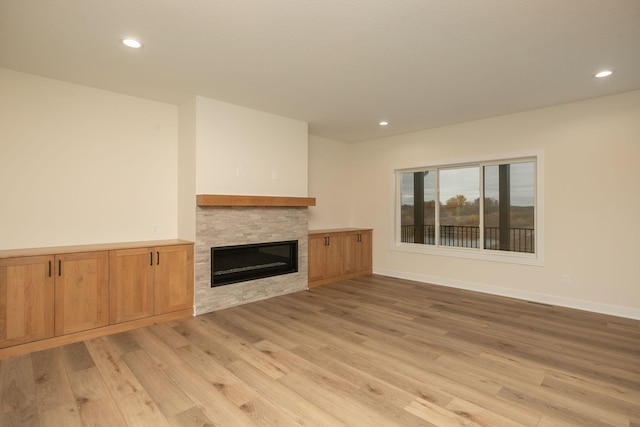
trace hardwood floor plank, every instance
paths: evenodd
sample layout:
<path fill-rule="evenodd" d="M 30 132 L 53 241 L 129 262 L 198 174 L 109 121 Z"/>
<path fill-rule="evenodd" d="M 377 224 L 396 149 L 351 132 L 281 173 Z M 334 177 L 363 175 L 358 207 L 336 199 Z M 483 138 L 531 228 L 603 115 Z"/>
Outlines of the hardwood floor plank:
<path fill-rule="evenodd" d="M 115 401 L 112 397 L 102 379 L 97 367 L 94 366 L 86 369 L 73 372 L 69 375 L 71 386 L 83 425 L 90 426 L 112 426 L 114 427 L 127 425 L 119 410 Z"/>
<path fill-rule="evenodd" d="M 95 367 L 95 363 L 90 355 L 84 342 L 77 342 L 79 343 L 69 344 L 61 348 L 62 355 L 67 373 L 71 374 L 71 373 Z"/>
<path fill-rule="evenodd" d="M 181 334 L 176 332 L 170 323 L 160 324 L 154 325 L 148 328 L 150 332 L 156 336 L 165 344 L 169 347 L 175 349 L 186 345 L 190 345 L 191 341 L 186 338 Z"/>
<path fill-rule="evenodd" d="M 131 394 L 143 389 L 142 386 L 127 366 L 113 341 L 113 337 L 101 337 L 84 342 L 98 369 L 107 388 L 114 399 Z"/>
<path fill-rule="evenodd" d="M 209 313 L 204 320 L 210 324 L 210 326 L 223 336 L 231 336 L 239 342 L 246 343 L 253 343 L 262 340 L 263 338 L 258 332 L 249 327 L 245 327 L 234 322 L 226 317 L 227 310 L 221 310 L 221 311 Z"/>
<path fill-rule="evenodd" d="M 214 425 L 212 421 L 207 418 L 203 411 L 201 407 L 194 407 L 168 418 L 168 420 L 172 427 L 210 427 Z"/>
<path fill-rule="evenodd" d="M 465 419 L 482 426 L 501 426 L 522 427 L 529 424 L 523 424 L 512 418 L 508 418 L 497 412 L 486 409 L 482 407 L 455 397 L 451 402 L 446 405 L 445 409 Z"/>
<path fill-rule="evenodd" d="M 577 424 L 575 420 L 562 419 L 558 418 L 551 414 L 543 414 L 537 426 L 538 427 L 575 427 L 583 424 Z"/>
<path fill-rule="evenodd" d="M 217 341 L 207 329 L 207 322 L 202 318 L 196 318 L 196 321 L 180 322 L 172 328 L 190 343 L 224 366 L 239 360 L 239 356 L 233 351 L 229 349 L 222 343 Z"/>
<path fill-rule="evenodd" d="M 75 406 L 75 399 L 69 381 L 62 356 L 62 348 L 49 349 L 31 354 L 32 358 L 35 386 L 35 392 L 38 409 L 41 415 L 41 422 L 45 419 L 43 414 L 48 411 L 63 407 L 62 411 L 70 411 L 73 409 L 77 414 L 77 409 Z"/>
<path fill-rule="evenodd" d="M 491 326 L 490 331 L 500 335 L 513 336 L 517 330 L 519 342 L 538 343 L 538 347 L 543 347 L 547 350 L 559 352 L 566 356 L 573 356 L 599 363 L 605 362 L 609 366 L 618 368 L 623 366 L 626 371 L 640 374 L 640 367 L 636 363 L 639 354 L 620 351 L 613 346 L 606 343 L 590 341 L 582 338 L 592 333 L 588 329 L 582 330 L 576 336 L 559 333 L 554 329 L 529 328 L 525 324 L 509 325 L 502 324 Z"/>
<path fill-rule="evenodd" d="M 253 421 L 258 426 L 297 427 L 301 425 L 295 421 L 279 408 L 266 399 L 259 397 L 240 406 L 240 409 L 244 411 Z"/>
<path fill-rule="evenodd" d="M 232 402 L 223 395 L 218 388 L 216 383 L 211 383 L 200 373 L 187 364 L 176 351 L 166 344 L 156 335 L 152 333 L 150 328 L 131 332 L 142 348 L 148 355 L 156 369 L 160 370 L 170 381 L 177 388 L 197 406 L 203 409 L 203 414 L 215 424 L 228 425 L 251 425 L 250 419 Z"/>
<path fill-rule="evenodd" d="M 319 384 L 314 381 L 295 372 L 291 373 L 279 379 L 280 382 L 299 396 L 309 401 L 313 401 L 314 405 L 328 413 L 345 425 L 350 426 L 372 426 L 386 427 L 390 425 L 396 425 L 394 419 L 390 418 L 388 412 L 377 411 L 378 408 L 369 408 L 359 401 L 350 393 L 346 393 L 338 388 L 333 388 L 331 382 L 326 382 Z M 417 425 L 417 418 L 415 421 L 406 423 L 405 425 Z"/>
<path fill-rule="evenodd" d="M 435 366 L 438 373 L 450 379 L 462 381 L 462 378 L 457 378 L 461 373 L 467 377 L 465 381 L 469 384 L 477 382 L 479 387 L 483 383 L 487 385 L 487 393 L 497 393 L 503 385 L 510 386 L 523 384 L 527 384 L 535 387 L 540 385 L 543 381 L 545 377 L 542 371 L 538 372 L 534 375 L 523 377 L 518 369 L 513 369 L 508 365 L 495 365 L 479 362 L 473 363 L 477 360 L 483 360 L 480 358 L 470 358 L 462 356 L 455 357 L 449 356 L 443 356 L 435 361 Z"/>
<path fill-rule="evenodd" d="M 327 347 L 326 351 L 333 354 L 333 357 L 340 357 L 345 361 L 353 366 L 360 366 L 369 372 L 375 372 L 376 376 L 385 377 L 390 384 L 396 384 L 408 381 L 415 381 L 421 385 L 416 395 L 430 402 L 443 400 L 449 401 L 455 396 L 461 396 L 470 400 L 474 396 L 481 394 L 481 390 L 476 389 L 473 384 L 456 382 L 440 374 L 435 367 L 427 364 L 421 367 L 417 366 L 418 363 L 408 364 L 387 355 L 381 355 L 373 350 L 367 349 L 362 350 L 352 349 L 346 350 L 335 347 Z M 491 392 L 495 394 L 496 385 L 488 385 L 478 381 L 479 387 L 486 390 L 488 386 L 492 387 Z M 346 353 L 349 359 L 344 359 Z"/>
<path fill-rule="evenodd" d="M 276 332 L 283 326 L 273 322 L 269 322 L 264 319 L 264 317 L 256 316 L 254 312 L 249 309 L 245 309 L 241 306 L 236 309 L 225 312 L 225 317 L 231 321 L 240 325 L 246 328 L 251 328 L 257 332 L 264 339 L 268 340 L 275 343 L 284 348 L 295 348 L 300 344 L 298 340 L 292 339 L 285 334 Z"/>
<path fill-rule="evenodd" d="M 250 418 L 239 408 L 226 398 L 218 389 L 215 384 L 209 382 L 196 370 L 184 362 L 177 353 L 152 333 L 150 329 L 132 331 L 134 336 L 141 346 L 155 362 L 156 368 L 162 370 L 166 377 L 197 405 L 203 409 L 205 416 L 216 424 L 227 425 L 251 425 Z"/>
<path fill-rule="evenodd" d="M 35 383 L 31 355 L 24 355 L 4 360 L 0 360 L 0 426 L 35 426 L 39 425 L 39 415 L 36 400 Z"/>
<path fill-rule="evenodd" d="M 145 350 L 140 349 L 136 351 L 125 354 L 123 359 L 137 379 L 160 409 L 165 417 L 170 417 L 187 410 L 195 406 L 194 402 L 179 388 L 169 381 L 162 370 Z"/>
<path fill-rule="evenodd" d="M 243 410 L 228 399 L 225 396 L 216 386 L 207 380 L 196 370 L 184 363 L 172 367 L 166 371 L 167 376 L 185 392 L 202 410 L 204 415 L 212 421 L 213 425 L 236 426 L 250 426 L 254 425 L 252 419 Z"/>
<path fill-rule="evenodd" d="M 302 375 L 306 378 L 321 386 L 327 387 L 345 394 L 352 394 L 357 390 L 358 386 L 339 376 L 326 369 L 324 369 L 300 357 L 295 354 L 268 341 L 264 340 L 255 344 L 256 349 L 288 368 L 289 372 L 296 372 Z"/>
<path fill-rule="evenodd" d="M 275 379 L 279 378 L 289 372 L 288 368 L 254 348 L 250 343 L 246 341 L 244 333 L 239 336 L 232 335 L 225 332 L 230 322 L 222 314 L 217 318 L 222 320 L 222 325 L 213 323 L 210 318 L 207 322 L 202 323 L 203 328 L 207 331 L 208 339 L 216 342 L 220 345 L 232 351 L 241 359 L 246 361 Z M 257 335 L 253 335 L 252 340 L 256 339 Z"/>
<path fill-rule="evenodd" d="M 518 390 L 506 387 L 499 392 L 499 396 L 509 400 L 514 400 L 531 408 L 539 411 L 543 414 L 550 415 L 565 422 L 572 422 L 577 426 L 627 426 L 629 423 L 629 417 L 623 414 L 615 413 L 607 408 L 600 406 L 593 406 L 579 400 L 572 399 L 562 394 L 540 388 L 522 387 Z"/>
<path fill-rule="evenodd" d="M 516 402 L 501 398 L 499 395 L 491 396 L 486 394 L 476 393 L 463 400 L 469 404 L 477 406 L 484 414 L 483 419 L 487 413 L 496 414 L 505 419 L 510 421 L 495 425 L 509 425 L 513 424 L 533 427 L 538 425 L 541 416 L 540 411 L 531 408 Z M 454 399 L 462 400 L 459 397 Z M 448 404 L 443 406 L 447 408 Z"/>
<path fill-rule="evenodd" d="M 513 357 L 509 355 L 493 351 L 486 351 L 473 358 L 466 357 L 463 355 L 457 356 L 459 360 L 465 363 L 472 364 L 482 370 L 492 372 L 505 373 L 498 377 L 502 380 L 523 383 L 534 385 L 540 385 L 549 373 L 544 366 L 526 363 L 526 362 Z"/>
<path fill-rule="evenodd" d="M 640 405 L 637 404 L 640 402 L 640 390 L 635 390 L 617 386 L 608 382 L 596 381 L 560 372 L 549 372 L 545 378 L 552 379 L 564 384 L 568 384 L 567 387 L 575 387 L 586 390 L 587 395 L 592 390 L 597 393 L 607 396 L 626 403 L 631 404 L 634 411 L 640 410 Z"/>
<path fill-rule="evenodd" d="M 344 424 L 329 413 L 323 410 L 313 403 L 301 397 L 294 391 L 284 385 L 280 382 L 268 376 L 242 359 L 229 365 L 229 369 L 237 376 L 259 393 L 261 397 L 270 402 L 299 424 L 303 425 L 322 426 L 339 426 Z"/>
<path fill-rule="evenodd" d="M 434 351 L 427 347 L 416 345 L 408 341 L 399 339 L 398 340 L 386 339 L 374 339 L 368 340 L 362 343 L 363 347 L 371 348 L 378 352 L 410 364 L 416 364 L 420 366 L 437 359 L 441 356 L 438 352 Z"/>
<path fill-rule="evenodd" d="M 286 333 L 296 338 L 299 343 L 314 348 L 323 348 L 328 340 L 337 340 L 349 342 L 362 342 L 366 340 L 366 334 L 363 332 L 344 328 L 342 324 L 328 323 L 326 318 L 317 313 L 293 312 L 288 309 L 283 309 L 279 304 L 277 305 L 268 307 L 264 306 L 258 306 L 252 307 L 256 315 L 268 316 L 282 325 L 286 325 Z M 331 325 L 331 330 L 326 329 L 328 324 Z"/>
<path fill-rule="evenodd" d="M 419 417 L 427 423 L 426 425 L 433 426 L 464 426 L 477 427 L 481 425 L 476 422 L 468 419 L 462 415 L 460 415 L 420 398 L 416 398 L 415 400 L 405 407 L 406 411 Z"/>
<path fill-rule="evenodd" d="M 559 348 L 545 348 L 538 343 L 526 343 L 519 338 L 507 336 L 503 333 L 496 334 L 491 331 L 476 332 L 471 333 L 462 329 L 458 329 L 448 334 L 454 337 L 485 346 L 489 349 L 518 357 L 533 363 L 551 366 L 569 373 L 590 378 L 612 381 L 621 386 L 637 390 L 640 386 L 640 377 L 636 374 L 617 367 L 609 366 L 605 360 L 600 363 L 590 361 L 580 357 L 565 356 Z"/>
<path fill-rule="evenodd" d="M 182 361 L 172 348 L 168 345 L 157 335 L 153 333 L 151 328 L 143 328 L 131 331 L 132 336 L 141 347 L 149 356 L 158 369 L 164 369 L 170 366 L 172 367 L 183 363 Z M 122 357 L 125 358 L 126 354 Z"/>
<path fill-rule="evenodd" d="M 148 393 L 143 389 L 138 389 L 135 392 L 121 395 L 115 398 L 117 405 L 122 414 L 127 426 L 132 427 L 145 427 L 149 426 L 160 427 L 168 427 L 170 424 L 163 415 L 161 411 Z"/>
<path fill-rule="evenodd" d="M 277 301 L 276 304 L 268 306 L 264 305 L 258 305 L 251 308 L 267 317 L 279 319 L 281 324 L 306 332 L 309 328 L 327 333 L 325 335 L 339 336 L 346 340 L 354 342 L 363 340 L 366 338 L 363 333 L 346 330 L 331 323 L 330 324 L 334 326 L 332 330 L 326 330 L 328 320 L 324 309 L 308 312 L 290 303 Z"/>
<path fill-rule="evenodd" d="M 139 344 L 130 332 L 131 331 L 127 331 L 121 333 L 109 336 L 109 340 L 112 347 L 116 350 L 118 354 L 123 355 L 132 351 L 138 350 L 141 348 Z"/>
<path fill-rule="evenodd" d="M 401 409 L 414 397 L 397 389 L 390 391 L 394 387 L 380 381 L 375 381 L 371 378 L 362 379 L 363 375 L 356 376 L 361 384 L 350 381 L 347 376 L 338 375 L 330 369 L 320 369 L 318 364 L 278 347 L 266 341 L 256 344 L 273 357 L 277 358 L 292 368 L 293 372 L 297 373 L 307 380 L 307 388 L 299 392 L 316 396 L 324 390 L 330 390 L 331 399 L 336 395 L 341 398 L 338 403 L 327 402 L 328 407 L 334 407 L 336 411 L 343 409 L 346 414 L 359 413 L 372 413 L 376 416 L 374 421 L 362 416 L 358 417 L 350 415 L 341 420 L 348 425 L 374 425 L 380 421 L 389 425 L 418 425 L 421 421 Z M 364 405 L 365 410 L 354 411 L 353 405 L 348 402 L 353 399 L 359 405 Z M 293 377 L 288 376 L 280 381 L 289 385 Z M 309 381 L 313 382 L 316 386 L 315 390 L 309 390 Z M 403 397 L 398 397 L 401 393 Z M 338 416 L 335 411 L 334 415 Z"/>
<path fill-rule="evenodd" d="M 254 390 L 239 379 L 206 353 L 194 345 L 188 345 L 176 349 L 176 353 L 190 366 L 212 385 L 227 399 L 239 407 L 255 399 L 259 396 Z"/>
<path fill-rule="evenodd" d="M 83 426 L 83 423 L 79 415 L 78 410 L 75 404 L 73 402 L 67 403 L 57 406 L 48 408 L 40 413 L 40 427 L 58 427 L 63 426 L 68 427 Z"/>
<path fill-rule="evenodd" d="M 376 395 L 379 404 L 384 407 L 388 406 L 382 399 L 397 407 L 405 407 L 417 396 L 443 406 L 452 399 L 451 395 L 441 393 L 414 379 L 397 374 L 389 370 L 374 370 L 367 366 L 359 365 L 356 360 L 352 365 L 325 352 L 305 347 L 298 347 L 293 352 L 312 363 L 324 367 L 339 376 L 357 385 L 361 394 L 370 393 Z"/>
<path fill-rule="evenodd" d="M 570 383 L 564 382 L 552 377 L 546 377 L 541 386 L 557 395 L 561 395 L 568 399 L 581 402 L 593 408 L 606 408 L 608 412 L 621 415 L 623 421 L 617 421 L 623 424 L 630 418 L 635 418 L 640 419 L 640 407 L 638 406 L 639 398 L 636 398 L 634 402 L 629 402 L 610 395 L 600 393 L 599 391 L 592 388 L 580 387 Z"/>

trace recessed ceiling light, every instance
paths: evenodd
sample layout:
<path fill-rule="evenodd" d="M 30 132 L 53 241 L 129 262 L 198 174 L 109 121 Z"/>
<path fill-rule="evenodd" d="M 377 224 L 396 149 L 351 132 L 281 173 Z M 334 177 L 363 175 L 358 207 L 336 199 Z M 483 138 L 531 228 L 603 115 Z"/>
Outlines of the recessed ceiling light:
<path fill-rule="evenodd" d="M 379 124 L 381 126 L 387 126 L 389 123 L 386 121 L 380 121 Z"/>
<path fill-rule="evenodd" d="M 599 72 L 596 74 L 595 75 L 596 78 L 601 78 L 610 76 L 613 72 L 609 70 L 604 70 L 600 72 Z"/>
<path fill-rule="evenodd" d="M 132 48 L 138 48 L 142 47 L 142 45 L 139 41 L 132 39 L 125 39 L 121 42 L 125 45 Z"/>

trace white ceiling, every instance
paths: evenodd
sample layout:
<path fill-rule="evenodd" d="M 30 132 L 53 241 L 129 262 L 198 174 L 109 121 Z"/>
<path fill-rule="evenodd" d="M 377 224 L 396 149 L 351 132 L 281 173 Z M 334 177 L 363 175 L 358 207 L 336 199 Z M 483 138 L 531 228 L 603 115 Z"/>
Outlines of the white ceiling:
<path fill-rule="evenodd" d="M 194 94 L 309 122 L 310 133 L 332 139 L 353 142 L 611 94 L 640 89 L 640 0 L 0 0 L 0 67 L 178 105 Z M 137 37 L 145 46 L 135 51 L 119 43 L 125 37 Z M 608 67 L 616 72 L 607 79 L 594 79 L 593 74 Z M 383 118 L 391 123 L 386 129 L 376 125 Z"/>

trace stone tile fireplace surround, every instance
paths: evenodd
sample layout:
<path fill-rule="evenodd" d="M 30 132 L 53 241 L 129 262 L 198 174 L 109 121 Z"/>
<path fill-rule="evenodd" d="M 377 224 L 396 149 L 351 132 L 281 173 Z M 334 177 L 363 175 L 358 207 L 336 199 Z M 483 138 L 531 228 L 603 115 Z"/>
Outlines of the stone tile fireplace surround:
<path fill-rule="evenodd" d="M 246 303 L 307 289 L 308 281 L 308 206 L 203 206 L 199 204 L 196 209 L 195 270 L 195 300 L 196 314 L 201 314 Z M 298 272 L 211 288 L 211 247 L 281 241 L 298 240 Z"/>

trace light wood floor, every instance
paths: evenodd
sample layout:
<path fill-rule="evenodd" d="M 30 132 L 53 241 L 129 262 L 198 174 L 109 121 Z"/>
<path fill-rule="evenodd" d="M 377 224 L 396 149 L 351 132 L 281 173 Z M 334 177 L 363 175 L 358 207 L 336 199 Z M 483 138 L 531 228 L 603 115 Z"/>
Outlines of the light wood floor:
<path fill-rule="evenodd" d="M 640 426 L 640 321 L 618 318 L 371 275 L 306 291 L 179 321 L 162 324 L 0 361 L 0 425 L 41 426 L 109 425 L 118 426 L 249 426 L 253 425 L 360 426 Z"/>

